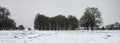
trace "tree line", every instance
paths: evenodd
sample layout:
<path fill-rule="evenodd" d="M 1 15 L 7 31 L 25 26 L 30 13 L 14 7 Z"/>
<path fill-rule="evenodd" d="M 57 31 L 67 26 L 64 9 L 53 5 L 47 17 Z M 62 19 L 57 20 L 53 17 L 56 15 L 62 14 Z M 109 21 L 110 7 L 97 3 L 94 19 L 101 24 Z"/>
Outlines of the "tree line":
<path fill-rule="evenodd" d="M 34 28 L 40 30 L 76 30 L 74 29 L 78 28 L 78 21 L 76 17 L 71 15 L 70 15 L 67 17 L 66 17 L 63 15 L 58 15 L 54 17 L 48 17 L 39 13 L 38 13 L 35 18 L 34 24 Z"/>
<path fill-rule="evenodd" d="M 120 28 L 120 23 L 117 23 L 114 25 L 113 24 L 106 27 L 99 28 L 99 26 L 101 26 L 103 24 L 101 14 L 102 14 L 99 10 L 98 8 L 94 7 L 88 7 L 86 8 L 84 13 L 80 19 L 77 19 L 75 16 L 71 15 L 70 15 L 67 17 L 63 15 L 60 15 L 62 14 L 52 17 L 47 17 L 46 15 L 38 13 L 37 14 L 35 17 L 34 24 L 33 25 L 35 26 L 33 26 L 35 30 L 77 30 L 77 28 L 82 27 L 84 27 L 84 30 L 100 30 L 98 29 L 103 30 L 119 30 Z M 10 13 L 9 9 L 8 9 L 4 7 L 1 7 L 0 5 L 0 30 L 24 30 L 25 28 L 22 24 L 17 26 L 16 27 L 16 22 L 12 19 L 10 17 L 11 14 Z M 116 25 L 117 24 L 117 27 L 115 27 Z"/>
<path fill-rule="evenodd" d="M 89 30 L 93 30 L 93 27 L 99 27 L 103 22 L 102 23 L 101 13 L 98 8 L 92 7 L 93 8 L 87 7 L 85 10 L 84 14 L 80 19 L 79 21 L 75 16 L 70 15 L 67 17 L 63 16 L 65 15 L 60 15 L 53 17 L 47 17 L 44 15 L 42 15 L 38 13 L 36 16 L 34 24 L 35 29 L 44 30 L 76 30 L 79 26 L 80 25 L 82 27 L 87 27 L 84 29 Z M 90 27 L 92 28 L 89 28 Z"/>
<path fill-rule="evenodd" d="M 4 7 L 1 7 L 0 5 L 0 30 L 23 30 L 24 28 L 24 26 L 23 25 L 19 25 L 17 28 L 16 23 L 12 18 L 11 20 L 10 16 L 11 15 L 9 10 L 10 9 L 8 9 Z"/>

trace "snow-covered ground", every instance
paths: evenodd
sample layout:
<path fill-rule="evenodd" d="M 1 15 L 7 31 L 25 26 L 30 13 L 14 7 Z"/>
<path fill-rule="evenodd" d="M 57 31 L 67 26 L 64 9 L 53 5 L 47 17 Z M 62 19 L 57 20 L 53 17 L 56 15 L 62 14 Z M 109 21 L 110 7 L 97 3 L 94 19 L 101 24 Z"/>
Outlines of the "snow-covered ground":
<path fill-rule="evenodd" d="M 115 30 L 111 31 L 105 30 L 107 31 L 91 31 L 80 30 L 76 31 L 0 31 L 0 43 L 120 43 L 120 30 Z"/>

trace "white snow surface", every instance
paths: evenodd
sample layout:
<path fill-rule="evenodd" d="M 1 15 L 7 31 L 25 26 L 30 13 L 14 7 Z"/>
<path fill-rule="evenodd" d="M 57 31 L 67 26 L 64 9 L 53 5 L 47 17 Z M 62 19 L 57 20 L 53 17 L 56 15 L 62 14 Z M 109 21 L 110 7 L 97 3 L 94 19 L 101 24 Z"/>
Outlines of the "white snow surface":
<path fill-rule="evenodd" d="M 97 31 L 98 30 L 93 31 L 79 30 L 75 31 L 0 31 L 0 43 L 120 43 L 120 30 L 115 30 L 109 31 L 111 30 L 99 31 L 101 30 Z"/>

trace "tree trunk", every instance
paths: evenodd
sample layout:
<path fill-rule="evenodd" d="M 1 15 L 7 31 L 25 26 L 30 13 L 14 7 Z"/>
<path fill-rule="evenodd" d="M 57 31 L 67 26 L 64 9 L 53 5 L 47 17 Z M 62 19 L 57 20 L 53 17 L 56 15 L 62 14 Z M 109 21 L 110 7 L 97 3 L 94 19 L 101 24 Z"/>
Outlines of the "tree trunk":
<path fill-rule="evenodd" d="M 93 31 L 93 27 L 91 25 L 91 31 Z"/>
<path fill-rule="evenodd" d="M 87 25 L 87 30 L 89 30 L 89 29 Z"/>

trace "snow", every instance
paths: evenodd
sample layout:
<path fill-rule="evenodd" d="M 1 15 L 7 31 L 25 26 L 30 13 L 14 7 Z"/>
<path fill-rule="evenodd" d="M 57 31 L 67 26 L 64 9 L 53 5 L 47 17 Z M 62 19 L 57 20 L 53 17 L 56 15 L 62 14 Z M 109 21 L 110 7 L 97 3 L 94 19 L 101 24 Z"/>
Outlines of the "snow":
<path fill-rule="evenodd" d="M 120 31 L 119 30 L 115 30 L 109 31 L 111 30 L 99 31 L 101 30 L 97 31 L 99 30 L 93 31 L 79 30 L 75 30 L 77 31 L 0 31 L 0 43 L 119 43 L 120 41 Z"/>

